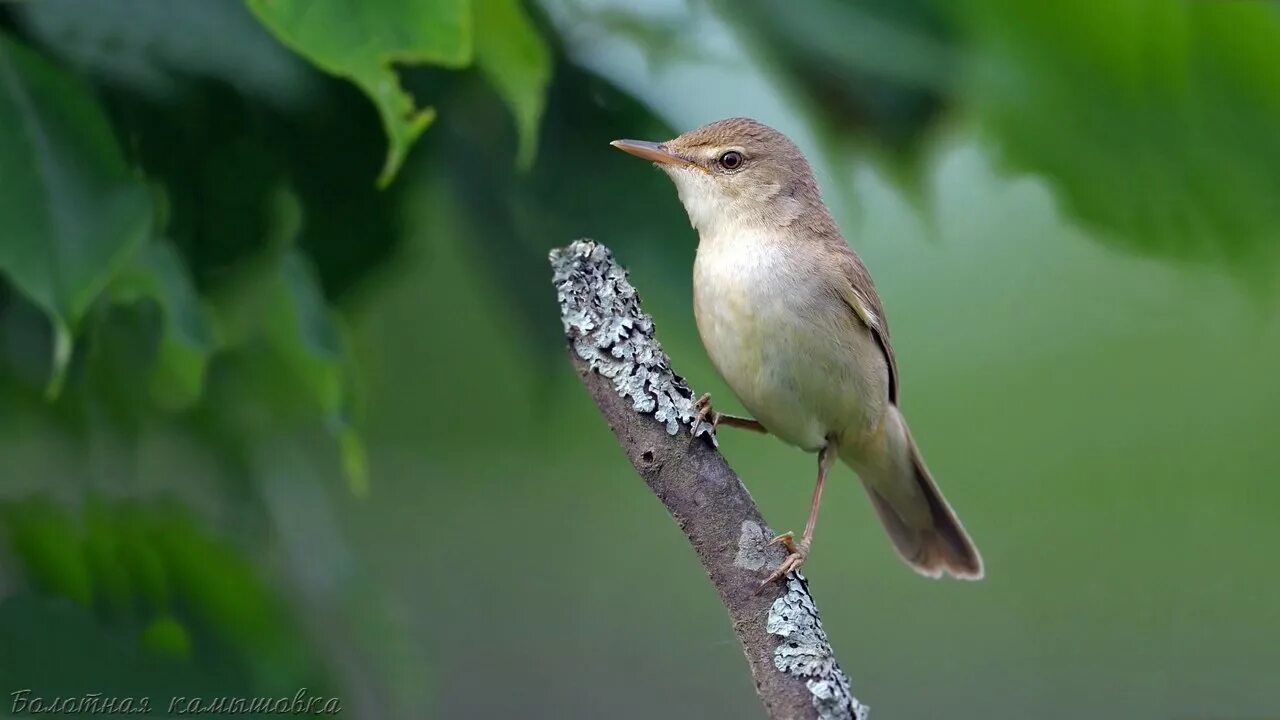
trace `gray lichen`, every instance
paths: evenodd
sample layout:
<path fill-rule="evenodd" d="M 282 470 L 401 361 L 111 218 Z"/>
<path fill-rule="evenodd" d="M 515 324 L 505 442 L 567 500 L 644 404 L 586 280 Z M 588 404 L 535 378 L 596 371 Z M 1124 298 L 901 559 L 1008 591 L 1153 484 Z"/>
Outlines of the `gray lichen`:
<path fill-rule="evenodd" d="M 777 545 L 768 545 L 771 538 L 767 529 L 759 524 L 750 520 L 743 520 L 741 527 L 734 563 L 737 567 L 750 571 L 758 571 L 770 564 L 775 565 L 781 562 L 783 555 L 782 551 Z"/>
<path fill-rule="evenodd" d="M 669 359 L 656 339 L 652 318 L 642 311 L 636 290 L 628 280 L 626 271 L 616 262 L 608 248 L 589 240 L 578 240 L 563 248 L 552 250 L 550 256 L 564 329 L 575 351 L 593 370 L 610 379 L 619 395 L 630 400 L 637 412 L 652 414 L 673 436 L 679 432 L 681 424 L 690 426 L 696 418 L 692 391 L 681 377 L 674 373 Z M 704 422 L 697 432 L 715 442 L 712 428 Z"/>
<path fill-rule="evenodd" d="M 775 666 L 781 671 L 804 680 L 813 697 L 814 706 L 821 720 L 866 720 L 870 710 L 852 695 L 849 679 L 837 663 L 804 578 L 798 573 L 791 573 L 787 579 L 786 592 L 772 604 L 767 621 L 767 631 L 781 638 L 774 655 Z"/>

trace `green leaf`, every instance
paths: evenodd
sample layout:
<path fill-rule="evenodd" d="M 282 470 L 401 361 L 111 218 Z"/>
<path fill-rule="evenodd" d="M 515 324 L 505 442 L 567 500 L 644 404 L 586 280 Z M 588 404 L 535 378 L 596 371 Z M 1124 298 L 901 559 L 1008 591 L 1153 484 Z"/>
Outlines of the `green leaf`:
<path fill-rule="evenodd" d="M 208 290 L 263 250 L 274 188 L 285 182 L 295 191 L 305 220 L 298 242 L 316 262 L 327 294 L 336 297 L 387 256 L 402 235 L 395 223 L 402 188 L 378 189 L 372 181 L 383 164 L 387 137 L 376 107 L 349 80 L 324 73 L 278 41 L 242 2 L 173 2 L 169 0 L 131 0 L 126 3 L 85 3 L 80 0 L 45 0 L 13 6 L 15 18 L 46 53 L 93 81 L 116 126 L 127 129 L 129 162 L 146 169 L 148 183 L 162 185 L 170 213 L 159 225 L 166 239 L 179 249 L 198 288 Z M 351 227 L 360 227 L 360 242 L 351 242 Z"/>
<path fill-rule="evenodd" d="M 472 60 L 471 8 L 468 0 L 247 0 L 251 10 L 279 40 L 325 71 L 354 81 L 376 105 L 388 137 L 387 157 L 378 182 L 385 187 L 393 180 L 411 145 L 433 120 L 436 112 L 431 107 L 417 108 L 413 98 L 402 88 L 392 63 L 431 64 L 454 68 L 466 67 Z"/>
<path fill-rule="evenodd" d="M 146 299 L 155 300 L 164 315 L 164 323 L 150 380 L 151 397 L 163 408 L 177 410 L 188 408 L 200 398 L 210 354 L 216 346 L 210 321 L 179 255 L 173 247 L 164 241 L 148 245 L 112 283 L 111 293 L 116 302 L 133 303 Z"/>
<path fill-rule="evenodd" d="M 476 64 L 510 106 L 516 120 L 519 142 L 517 165 L 523 169 L 531 167 L 535 157 L 539 125 L 545 105 L 546 90 L 551 78 L 551 58 L 546 42 L 537 31 L 519 0 L 474 0 L 476 37 L 475 44 Z"/>
<path fill-rule="evenodd" d="M 125 556 L 123 544 L 125 537 L 122 531 L 124 527 L 114 506 L 100 498 L 90 496 L 85 504 L 82 519 L 83 530 L 82 539 L 84 555 L 95 591 L 95 606 L 105 617 L 122 618 L 130 616 L 139 604 L 140 590 Z"/>
<path fill-rule="evenodd" d="M 47 393 L 56 397 L 71 353 L 72 335 L 82 316 L 119 267 L 150 233 L 152 221 L 151 199 L 144 185 L 130 173 L 104 115 L 83 83 L 65 73 L 35 53 L 0 34 L 0 144 L 0 233 L 0 269 L 19 290 L 48 314 L 55 328 L 54 367 Z"/>
<path fill-rule="evenodd" d="M 169 0 L 130 0 L 126 2 L 83 2 L 79 0 L 43 0 L 10 4 L 16 20 L 38 46 L 90 79 L 169 103 L 185 102 L 198 77 L 224 80 L 245 96 L 280 109 L 306 107 L 318 84 L 308 64 L 277 42 L 242 4 L 234 2 L 173 2 Z"/>
<path fill-rule="evenodd" d="M 152 537 L 147 519 L 149 510 L 135 502 L 119 504 L 115 517 L 121 561 L 132 581 L 137 603 L 143 611 L 164 614 L 171 610 L 171 584 L 166 565 Z"/>
<path fill-rule="evenodd" d="M 185 626 L 178 620 L 169 614 L 155 618 L 143 628 L 141 640 L 143 645 L 156 654 L 178 659 L 185 659 L 190 657 L 192 650 L 192 640 Z"/>
<path fill-rule="evenodd" d="M 270 335 L 278 351 L 290 366 L 295 377 L 319 403 L 329 432 L 337 440 L 343 468 L 353 495 L 360 497 L 368 495 L 369 483 L 366 454 L 362 438 L 353 423 L 354 407 L 351 361 L 334 316 L 323 296 L 313 269 L 305 256 L 295 250 L 282 257 L 280 275 L 283 298 L 273 306 L 278 310 L 269 319 Z"/>
<path fill-rule="evenodd" d="M 35 499 L 4 507 L 4 526 L 8 533 L 9 544 L 34 584 L 45 592 L 68 598 L 86 608 L 91 607 L 94 600 L 93 577 L 83 549 L 84 530 L 66 511 L 46 499 Z"/>
<path fill-rule="evenodd" d="M 45 312 L 30 299 L 22 294 L 0 276 L 0 377 L 15 381 L 15 388 L 43 390 L 48 384 L 53 357 L 54 328 Z M 5 403 L 7 399 L 0 399 L 0 403 Z"/>
<path fill-rule="evenodd" d="M 1180 260 L 1204 261 L 1234 268 L 1269 267 L 1254 260 L 1274 251 L 1280 211 L 1280 64 L 1275 63 L 1275 49 L 1280 43 L 1280 13 L 1266 3 L 1173 3 L 1144 0 L 1091 0 L 1073 3 L 1028 3 L 1015 0 L 971 0 L 974 12 L 967 13 L 978 54 L 970 80 L 978 113 L 1011 167 L 1045 176 L 1069 210 L 1113 245 L 1136 252 Z"/>
<path fill-rule="evenodd" d="M 370 487 L 367 453 L 363 439 L 359 432 L 351 424 L 346 424 L 338 433 L 339 448 L 344 472 L 352 495 L 358 498 L 368 497 Z"/>
<path fill-rule="evenodd" d="M 309 258 L 295 248 L 285 248 L 279 255 L 268 257 L 261 267 L 222 294 L 215 305 L 219 323 L 234 350 L 226 355 L 218 383 L 211 390 L 220 400 L 215 410 L 224 424 L 243 439 L 270 436 L 319 421 L 336 442 L 351 490 L 357 497 L 368 493 L 368 471 L 363 442 L 355 426 L 356 398 L 352 360 L 335 314 L 326 301 Z"/>
<path fill-rule="evenodd" d="M 176 506 L 168 508 L 167 516 L 152 514 L 147 519 L 148 533 L 164 561 L 177 603 L 204 628 L 212 630 L 220 644 L 233 649 L 254 667 L 286 682 L 296 682 L 307 676 L 306 655 L 300 651 L 302 641 L 282 599 L 265 580 L 263 569 L 229 542 L 208 533 L 189 512 Z"/>
<path fill-rule="evenodd" d="M 327 415 L 340 413 L 343 405 L 343 363 L 345 359 L 338 331 L 310 264 L 300 252 L 292 249 L 281 258 L 277 302 L 273 303 L 267 319 L 269 338 L 297 373 L 296 378 L 305 385 Z"/>

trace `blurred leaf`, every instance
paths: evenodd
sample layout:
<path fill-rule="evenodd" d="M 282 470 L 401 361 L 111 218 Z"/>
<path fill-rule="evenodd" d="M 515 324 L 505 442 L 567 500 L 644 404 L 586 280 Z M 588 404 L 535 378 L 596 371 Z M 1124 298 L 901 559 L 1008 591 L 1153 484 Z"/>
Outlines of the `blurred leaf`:
<path fill-rule="evenodd" d="M 211 409 L 223 426 L 238 436 L 237 443 L 250 444 L 253 438 L 272 437 L 319 419 L 337 443 L 353 492 L 362 493 L 369 483 L 362 443 L 355 428 L 355 404 L 352 361 L 334 315 L 323 296 L 310 261 L 298 250 L 290 248 L 265 259 L 261 266 L 221 294 L 215 306 L 222 327 L 237 350 L 222 357 L 216 392 L 221 401 Z"/>
<path fill-rule="evenodd" d="M 39 390 L 43 390 L 49 381 L 53 352 L 53 328 L 48 316 L 31 300 L 17 291 L 5 278 L 0 277 L 0 376 L 13 380 L 17 386 Z"/>
<path fill-rule="evenodd" d="M 115 126 L 126 130 L 129 161 L 142 167 L 170 201 L 171 213 L 163 233 L 183 254 L 198 288 L 206 289 L 234 271 L 234 264 L 260 252 L 272 218 L 268 205 L 273 187 L 286 180 L 297 193 L 303 218 L 299 243 L 316 262 L 328 297 L 337 297 L 357 283 L 399 240 L 396 223 L 399 192 L 378 190 L 368 179 L 377 175 L 386 151 L 386 138 L 376 109 L 354 84 L 322 72 L 282 45 L 241 2 L 172 3 L 167 0 L 133 0 L 85 4 L 72 0 L 52 0 L 14 6 L 14 18 L 49 52 L 102 85 L 104 103 Z M 351 242 L 351 227 L 360 229 L 360 242 Z"/>
<path fill-rule="evenodd" d="M 291 370 L 294 376 L 319 403 L 327 430 L 337 440 L 344 470 L 353 495 L 363 496 L 368 494 L 369 480 L 363 441 L 354 425 L 355 400 L 353 396 L 352 363 L 334 316 L 320 292 L 319 285 L 307 258 L 294 250 L 285 255 L 281 264 L 281 277 L 284 293 L 281 301 L 272 305 L 273 312 L 268 318 L 272 342 Z"/>
<path fill-rule="evenodd" d="M 82 530 L 67 513 L 50 502 L 42 500 L 35 500 L 15 505 L 5 506 L 3 518 L 9 534 L 10 544 L 36 586 L 46 592 L 68 598 L 86 608 L 92 607 L 94 592 L 91 574 L 79 540 L 83 535 Z"/>
<path fill-rule="evenodd" d="M 87 309 L 118 268 L 149 234 L 152 220 L 151 202 L 144 186 L 130 174 L 106 120 L 86 87 L 31 51 L 0 34 L 0 127 L 6 128 L 0 137 L 0 224 L 7 236 L 0 246 L 0 271 L 49 315 L 55 328 L 54 370 L 48 387 L 51 395 L 57 394 L 71 352 L 72 333 Z"/>
<path fill-rule="evenodd" d="M 149 533 L 147 522 L 148 512 L 146 508 L 135 503 L 125 503 L 117 506 L 115 516 L 118 547 L 125 570 L 131 578 L 136 601 L 145 613 L 165 613 L 171 611 L 171 581 L 164 560 Z"/>
<path fill-rule="evenodd" d="M 64 541 L 68 545 L 82 547 L 96 593 L 96 603 L 105 616 L 119 618 L 128 616 L 133 609 L 136 596 L 132 583 L 132 578 L 123 561 L 116 524 L 110 509 L 99 500 L 94 499 L 85 506 L 83 528 L 77 528 L 75 535 L 69 535 Z"/>
<path fill-rule="evenodd" d="M 88 330 L 72 364 L 71 385 L 82 407 L 90 416 L 105 413 L 99 426 L 107 432 L 116 433 L 124 431 L 127 436 L 136 436 L 144 419 L 154 407 L 148 391 L 164 331 L 164 311 L 154 299 L 146 298 L 140 302 L 125 304 L 104 304 L 96 309 L 87 325 Z"/>
<path fill-rule="evenodd" d="M 706 8 L 698 2 L 687 3 L 687 12 L 672 12 L 656 13 L 644 6 L 637 5 L 625 6 L 578 0 L 560 0 L 556 4 L 560 9 L 558 16 L 572 19 L 572 31 L 561 25 L 564 36 L 583 35 L 593 37 L 616 37 L 634 45 L 643 52 L 645 65 L 649 72 L 657 74 L 687 63 L 714 64 L 725 60 L 717 55 L 719 48 L 711 48 L 700 35 Z"/>
<path fill-rule="evenodd" d="M 338 433 L 339 446 L 344 472 L 352 495 L 359 498 L 367 497 L 370 487 L 367 453 L 363 439 L 353 426 L 347 425 Z"/>
<path fill-rule="evenodd" d="M 434 108 L 416 108 L 413 98 L 402 89 L 392 63 L 431 64 L 456 68 L 467 66 L 472 60 L 472 27 L 468 0 L 431 0 L 419 3 L 412 0 L 247 0 L 252 11 L 283 43 L 329 73 L 354 81 L 377 106 L 388 138 L 388 152 L 378 183 L 385 188 L 394 178 L 412 144 L 435 117 Z"/>
<path fill-rule="evenodd" d="M 519 140 L 517 163 L 523 170 L 531 167 L 535 157 L 539 123 L 544 109 L 547 87 L 550 81 L 551 61 L 549 49 L 523 8 L 520 0 L 474 0 L 475 59 L 478 66 L 508 104 L 516 118 Z"/>
<path fill-rule="evenodd" d="M 167 514 L 148 514 L 147 527 L 170 572 L 176 598 L 199 625 L 214 632 L 219 641 L 234 649 L 240 660 L 255 668 L 255 674 L 272 678 L 271 683 L 303 685 L 308 671 L 297 628 L 290 622 L 283 603 L 264 580 L 259 568 L 229 544 L 206 534 L 186 512 L 174 507 Z"/>
<path fill-rule="evenodd" d="M 670 181 L 645 163 L 629 163 L 606 144 L 618 137 L 672 137 L 675 133 L 636 100 L 600 78 L 562 60 L 553 73 L 539 152 L 555 161 L 538 163 L 528 172 L 517 172 L 508 159 L 518 141 L 508 124 L 494 119 L 505 112 L 502 100 L 478 74 L 440 73 L 432 89 L 450 109 L 424 140 L 421 165 L 412 165 L 426 181 L 406 186 L 427 243 L 454 244 L 463 249 L 485 280 L 483 290 L 505 309 L 494 323 L 526 352 L 523 363 L 534 374 L 552 373 L 564 360 L 554 297 L 548 294 L 542 270 L 548 250 L 568 238 L 587 236 L 606 238 L 617 251 L 674 269 L 692 262 L 693 243 L 672 240 L 688 236 L 688 220 L 678 202 L 648 202 L 644 199 L 671 199 Z M 431 302 L 451 302 L 447 289 L 426 286 L 419 291 Z M 534 402 L 555 403 L 552 384 L 536 386 Z M 685 282 L 690 276 L 682 271 L 671 276 Z M 633 201 L 612 202 L 619 196 Z"/>
<path fill-rule="evenodd" d="M 132 264 L 124 269 L 112 284 L 111 293 L 116 302 L 135 303 L 144 298 L 155 300 L 164 315 L 164 323 L 149 383 L 152 399 L 163 409 L 177 410 L 189 407 L 200 398 L 209 355 L 216 345 L 209 319 L 178 255 L 169 243 L 157 242 L 145 247 Z"/>
<path fill-rule="evenodd" d="M 289 251 L 280 261 L 276 302 L 271 303 L 266 319 L 268 336 L 277 349 L 298 372 L 297 379 L 304 383 L 327 412 L 338 413 L 342 407 L 343 380 L 341 366 L 344 360 L 338 332 L 308 261 L 298 251 Z"/>
<path fill-rule="evenodd" d="M 803 103 L 812 110 L 825 134 L 845 141 L 857 137 L 899 153 L 911 153 L 945 108 L 957 65 L 954 48 L 956 29 L 945 4 L 935 0 L 798 0 L 785 4 L 753 0 L 710 3 L 750 41 L 752 52 L 779 66 L 789 85 L 797 90 Z"/>
<path fill-rule="evenodd" d="M 240 2 L 173 2 L 169 0 L 113 0 L 109 2 L 83 2 L 79 0 L 42 0 L 18 4 L 15 10 L 22 27 L 67 64 L 113 86 L 125 88 L 156 100 L 173 101 L 182 98 L 193 78 L 217 78 L 235 87 L 240 93 L 266 105 L 283 109 L 301 107 L 317 86 L 308 66 L 276 41 Z"/>
<path fill-rule="evenodd" d="M 156 618 L 146 625 L 142 633 L 142 645 L 156 654 L 182 659 L 188 658 L 191 653 L 191 639 L 185 627 L 174 617 L 166 615 Z"/>
<path fill-rule="evenodd" d="M 189 82 L 172 102 L 157 102 L 119 90 L 107 94 L 107 104 L 118 125 L 132 130 L 131 155 L 163 189 L 170 213 L 162 233 L 181 253 L 197 288 L 205 294 L 240 275 L 241 269 L 271 247 L 296 242 L 316 261 L 327 297 L 333 298 L 350 290 L 386 260 L 400 240 L 397 209 L 403 194 L 398 185 L 381 191 L 367 180 L 378 172 L 385 141 L 375 108 L 349 83 L 314 72 L 318 88 L 304 110 L 288 115 L 252 102 L 224 83 L 209 81 Z"/>
<path fill-rule="evenodd" d="M 306 642 L 286 611 L 286 606 L 263 577 L 260 569 L 234 545 L 211 535 L 187 510 L 168 503 L 148 504 L 90 498 L 82 518 L 42 498 L 5 504 L 1 518 L 21 567 L 6 570 L 26 573 L 42 591 L 52 596 L 70 599 L 87 610 L 98 608 L 100 632 L 126 631 L 138 647 L 172 658 L 189 657 L 193 650 L 202 650 L 201 663 L 248 667 L 259 688 L 301 687 L 316 679 L 316 669 L 307 661 Z M 129 617 L 138 609 L 149 619 L 142 626 Z M 5 613 L 0 613 L 0 639 L 4 635 Z M 0 657 L 0 672 L 13 669 Z"/>
<path fill-rule="evenodd" d="M 972 78 L 975 108 L 1011 166 L 1046 176 L 1068 209 L 1118 247 L 1173 259 L 1206 261 L 1242 269 L 1262 252 L 1274 252 L 1280 220 L 1280 76 L 1275 50 L 1280 44 L 1280 13 L 1266 3 L 1173 3 L 1154 0 L 1091 0 L 1081 3 L 1026 3 L 1013 0 L 969 0 L 976 56 Z"/>
<path fill-rule="evenodd" d="M 146 648 L 135 625 L 104 623 L 88 610 L 61 599 L 20 592 L 7 595 L 0 603 L 0 656 L 0 684 L 14 688 L 36 687 L 44 697 L 82 697 L 86 687 L 101 688 L 118 697 L 152 696 L 152 711 L 161 704 L 155 699 L 176 696 L 253 695 L 256 687 L 233 657 L 203 655 L 198 663 L 175 663 L 170 656 L 161 656 Z"/>
<path fill-rule="evenodd" d="M 655 240 L 681 236 L 688 223 L 678 203 L 608 202 L 605 198 L 670 197 L 669 181 L 642 163 L 627 163 L 609 153 L 608 140 L 619 137 L 670 137 L 675 134 L 642 105 L 607 82 L 566 62 L 557 67 L 550 90 L 542 148 L 556 161 L 539 163 L 528 173 L 515 172 L 503 159 L 509 151 L 501 124 L 479 124 L 471 118 L 491 118 L 502 109 L 498 99 L 483 86 L 464 76 L 451 76 L 439 91 L 452 108 L 431 135 L 429 166 L 440 178 L 431 185 L 431 196 L 420 201 L 460 219 L 459 226 L 448 230 L 463 235 L 462 244 L 477 255 L 478 264 L 492 274 L 492 288 L 511 310 L 513 331 L 527 334 L 527 347 L 548 363 L 558 362 L 561 350 L 555 306 L 539 270 L 549 249 L 567 238 L 586 236 L 607 238 L 613 248 L 666 256 L 676 266 L 685 251 L 691 252 L 693 246 Z M 598 169 L 609 162 L 607 173 Z"/>
<path fill-rule="evenodd" d="M 367 180 L 378 172 L 384 140 L 376 112 L 351 84 L 326 77 L 325 92 L 320 102 L 301 117 L 286 118 L 276 126 L 271 125 L 270 144 L 281 149 L 290 188 L 297 194 L 299 231 L 296 242 L 314 262 L 327 298 L 333 299 L 367 279 L 376 268 L 390 260 L 403 235 L 399 221 L 404 192 L 399 184 L 380 190 Z"/>
<path fill-rule="evenodd" d="M 210 81 L 192 81 L 182 86 L 179 96 L 168 102 L 156 102 L 117 90 L 106 95 L 107 105 L 118 126 L 130 128 L 129 154 L 165 192 L 167 222 L 160 231 L 183 253 L 197 287 L 204 291 L 235 271 L 237 265 L 259 255 L 267 241 L 274 215 L 272 191 L 281 184 L 285 171 L 280 160 L 280 149 L 265 130 L 273 116 L 226 85 Z"/>

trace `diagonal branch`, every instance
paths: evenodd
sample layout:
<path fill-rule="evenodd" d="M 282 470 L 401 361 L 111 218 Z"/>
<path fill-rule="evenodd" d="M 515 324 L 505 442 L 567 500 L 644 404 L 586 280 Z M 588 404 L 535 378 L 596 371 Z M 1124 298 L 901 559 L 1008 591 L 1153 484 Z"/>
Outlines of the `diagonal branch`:
<path fill-rule="evenodd" d="M 743 646 L 760 697 L 770 718 L 865 719 L 868 710 L 851 695 L 849 680 L 835 660 L 806 581 L 798 572 L 757 594 L 758 584 L 784 557 L 780 548 L 766 545 L 772 534 L 747 490 L 716 449 L 714 435 L 704 424 L 695 438 L 687 431 L 694 418 L 693 394 L 683 379 L 672 371 L 669 359 L 656 340 L 652 319 L 642 311 L 637 293 L 607 247 L 584 239 L 550 253 L 555 285 L 573 364 L 635 468 L 683 530 L 731 617 L 732 625 Z"/>

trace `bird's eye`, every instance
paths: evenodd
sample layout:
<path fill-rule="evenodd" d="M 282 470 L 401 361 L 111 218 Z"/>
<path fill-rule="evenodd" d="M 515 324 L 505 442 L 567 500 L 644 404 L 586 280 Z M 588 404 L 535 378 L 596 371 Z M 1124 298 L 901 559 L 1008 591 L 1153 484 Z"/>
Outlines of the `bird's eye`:
<path fill-rule="evenodd" d="M 744 161 L 744 157 L 740 152 L 734 151 L 728 151 L 719 157 L 719 164 L 726 170 L 735 170 L 741 167 Z"/>

